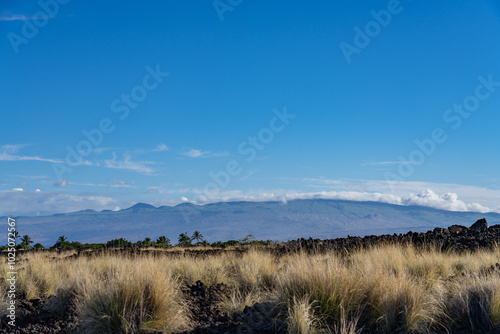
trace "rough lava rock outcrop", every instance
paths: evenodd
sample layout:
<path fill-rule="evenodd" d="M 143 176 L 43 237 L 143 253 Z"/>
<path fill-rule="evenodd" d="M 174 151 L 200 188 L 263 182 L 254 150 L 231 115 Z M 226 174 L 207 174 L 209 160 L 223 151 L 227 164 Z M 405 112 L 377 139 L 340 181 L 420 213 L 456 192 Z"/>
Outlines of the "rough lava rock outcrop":
<path fill-rule="evenodd" d="M 487 230 L 488 228 L 488 224 L 485 218 L 476 221 L 470 228 L 471 229 L 469 230 L 482 232 Z"/>
<path fill-rule="evenodd" d="M 331 250 L 346 254 L 359 249 L 384 244 L 412 244 L 417 247 L 424 247 L 435 246 L 442 250 L 462 252 L 467 251 L 473 251 L 481 249 L 490 249 L 498 245 L 500 241 L 500 225 L 494 225 L 489 227 L 485 218 L 480 219 L 469 228 L 459 225 L 452 225 L 447 228 L 436 228 L 423 233 L 409 232 L 405 234 L 382 235 L 378 236 L 373 235 L 362 237 L 352 237 L 322 240 L 318 239 L 299 239 L 279 244 L 275 249 L 277 253 L 286 253 L 300 251 L 300 250 L 309 252 L 320 251 L 327 251 Z"/>

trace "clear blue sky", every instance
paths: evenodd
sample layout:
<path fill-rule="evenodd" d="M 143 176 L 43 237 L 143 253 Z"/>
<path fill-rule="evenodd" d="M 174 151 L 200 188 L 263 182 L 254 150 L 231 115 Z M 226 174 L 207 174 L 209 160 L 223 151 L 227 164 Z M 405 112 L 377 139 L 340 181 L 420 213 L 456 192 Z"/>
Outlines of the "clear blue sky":
<path fill-rule="evenodd" d="M 500 62 L 500 5 L 494 0 L 440 2 L 408 1 L 248 1 L 128 1 L 114 2 L 62 1 L 11 1 L 5 0 L 0 9 L 1 60 L 0 65 L 0 214 L 42 214 L 91 208 L 96 210 L 123 208 L 138 202 L 173 205 L 187 200 L 200 203 L 220 200 L 294 198 L 312 196 L 320 191 L 324 197 L 363 199 L 382 196 L 384 201 L 420 204 L 452 209 L 500 210 Z M 84 150 L 79 164 L 67 165 L 68 150 Z M 81 132 L 95 130 L 93 144 Z M 452 108 L 465 103 L 472 112 Z M 415 139 L 428 143 L 425 149 L 417 147 Z M 215 182 L 211 175 L 219 175 L 219 186 Z"/>

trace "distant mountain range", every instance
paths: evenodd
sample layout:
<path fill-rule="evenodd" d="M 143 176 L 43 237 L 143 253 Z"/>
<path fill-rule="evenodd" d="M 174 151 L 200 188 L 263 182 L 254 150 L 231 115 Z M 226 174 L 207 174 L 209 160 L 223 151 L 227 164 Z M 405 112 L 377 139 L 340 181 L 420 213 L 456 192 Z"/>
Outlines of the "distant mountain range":
<path fill-rule="evenodd" d="M 195 230 L 200 231 L 209 242 L 220 240 L 239 239 L 252 233 L 257 239 L 283 241 L 300 238 L 333 238 L 354 235 L 360 236 L 424 231 L 438 227 L 445 227 L 456 224 L 469 226 L 479 218 L 486 218 L 490 224 L 500 224 L 500 213 L 453 212 L 418 206 L 405 206 L 374 202 L 366 202 L 335 200 L 311 199 L 309 200 L 294 200 L 286 203 L 278 202 L 222 202 L 200 206 L 189 203 L 184 203 L 173 207 L 167 206 L 155 207 L 149 204 L 139 203 L 129 208 L 117 211 L 105 210 L 100 212 L 89 210 L 45 216 L 17 216 L 17 226 L 21 235 L 28 234 L 34 241 L 49 246 L 53 245 L 59 236 L 64 235 L 71 241 L 90 242 L 101 242 L 122 237 L 132 241 L 142 240 L 146 237 L 156 238 L 163 234 L 175 242 L 180 233 L 186 232 L 190 235 Z"/>

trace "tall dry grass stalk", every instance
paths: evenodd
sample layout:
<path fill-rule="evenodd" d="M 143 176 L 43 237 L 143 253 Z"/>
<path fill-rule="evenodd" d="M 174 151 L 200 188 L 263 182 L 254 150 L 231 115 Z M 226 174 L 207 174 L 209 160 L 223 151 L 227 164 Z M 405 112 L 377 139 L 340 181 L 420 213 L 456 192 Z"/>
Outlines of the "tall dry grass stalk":
<path fill-rule="evenodd" d="M 488 274 L 487 268 L 499 261 L 499 250 L 461 254 L 442 252 L 436 249 L 418 250 L 410 246 L 386 245 L 356 252 L 347 257 L 341 257 L 332 253 L 319 255 L 296 254 L 284 259 L 287 263 L 277 277 L 278 285 L 276 296 L 278 301 L 293 305 L 293 300 L 307 298 L 310 303 L 318 303 L 313 311 L 316 317 L 324 320 L 339 332 L 341 323 L 353 323 L 386 332 L 401 332 L 426 333 L 435 330 L 447 331 L 462 330 L 480 330 L 497 328 L 500 320 L 500 290 L 498 284 L 500 277 L 498 273 Z"/>
<path fill-rule="evenodd" d="M 443 252 L 436 248 L 418 249 L 411 246 L 385 245 L 342 255 L 333 253 L 311 254 L 301 253 L 276 256 L 265 250 L 250 249 L 242 254 L 235 252 L 199 257 L 184 253 L 130 256 L 102 254 L 98 256 L 72 258 L 62 254 L 46 253 L 31 253 L 23 255 L 19 262 L 18 289 L 24 298 L 50 298 L 53 309 L 60 312 L 76 309 L 82 333 L 103 333 L 172 332 L 190 328 L 190 311 L 181 287 L 201 281 L 208 286 L 224 283 L 226 288 L 219 307 L 231 315 L 240 313 L 257 302 L 270 301 L 282 307 L 281 315 L 291 333 L 357 333 L 363 327 L 381 332 L 410 332 L 414 333 L 487 331 L 500 328 L 500 272 L 490 267 L 500 261 L 500 249 L 461 254 Z M 0 278 L 5 285 L 5 264 L 0 271 Z"/>
<path fill-rule="evenodd" d="M 274 286 L 275 276 L 280 269 L 279 264 L 274 256 L 268 252 L 251 249 L 239 257 L 233 257 L 230 266 L 229 271 L 233 273 L 233 278 L 237 286 L 241 290 L 263 290 L 272 289 Z"/>
<path fill-rule="evenodd" d="M 341 318 L 341 309 L 345 311 L 349 316 L 354 313 L 367 302 L 365 290 L 362 280 L 362 276 L 356 275 L 350 265 L 344 260 L 333 254 L 319 255 L 313 255 L 297 254 L 289 257 L 283 271 L 278 277 L 277 297 L 280 302 L 293 305 L 293 299 L 301 300 L 307 296 L 310 302 L 316 303 L 315 312 L 317 316 L 331 322 L 338 322 Z"/>
<path fill-rule="evenodd" d="M 171 259 L 142 256 L 134 258 L 122 257 L 115 255 L 103 255 L 95 258 L 59 259 L 52 259 L 44 254 L 33 253 L 26 256 L 26 263 L 20 271 L 19 280 L 20 291 L 29 299 L 51 297 L 51 308 L 64 312 L 69 307 L 73 307 L 78 316 L 80 324 L 79 331 L 84 334 L 101 333 L 136 333 L 159 332 L 170 333 L 190 328 L 191 324 L 189 308 L 182 293 L 182 283 L 172 270 Z M 75 305 L 66 305 L 71 302 Z"/>
<path fill-rule="evenodd" d="M 316 324 L 317 320 L 314 318 L 312 310 L 313 306 L 309 300 L 308 296 L 303 296 L 302 299 L 293 298 L 292 304 L 288 306 L 288 310 L 287 327 L 288 333 L 293 334 L 314 334 L 318 333 Z"/>
<path fill-rule="evenodd" d="M 136 333 L 159 332 L 170 333 L 183 330 L 190 327 L 188 306 L 183 300 L 179 282 L 175 280 L 169 271 L 164 268 L 158 267 L 157 261 L 145 258 L 130 266 L 114 267 L 103 281 L 97 277 L 91 284 L 82 286 L 82 293 L 78 298 L 78 312 L 81 323 L 80 332 L 85 334 L 110 333 Z"/>

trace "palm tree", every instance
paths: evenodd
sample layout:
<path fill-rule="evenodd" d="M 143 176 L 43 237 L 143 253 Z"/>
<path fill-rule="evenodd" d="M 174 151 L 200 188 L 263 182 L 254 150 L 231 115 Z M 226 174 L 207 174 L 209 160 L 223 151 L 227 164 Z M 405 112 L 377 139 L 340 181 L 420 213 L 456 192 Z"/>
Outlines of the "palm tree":
<path fill-rule="evenodd" d="M 198 241 L 196 242 L 198 243 L 203 240 L 203 235 L 198 231 L 194 231 L 191 239 L 194 240 Z"/>
<path fill-rule="evenodd" d="M 22 244 L 24 244 L 28 249 L 30 248 L 30 244 L 34 243 L 33 242 L 31 238 L 28 235 L 24 235 L 21 239 Z"/>
<path fill-rule="evenodd" d="M 247 235 L 246 237 L 239 240 L 241 242 L 239 243 L 246 244 L 251 243 L 251 242 L 256 240 L 256 238 L 251 234 Z"/>
<path fill-rule="evenodd" d="M 187 231 L 186 233 L 181 233 L 178 238 L 178 245 L 185 247 L 191 246 L 191 238 L 187 235 Z"/>
<path fill-rule="evenodd" d="M 63 235 L 59 237 L 54 247 L 58 249 L 63 249 L 70 248 L 70 244 L 67 240 L 67 238 Z"/>
<path fill-rule="evenodd" d="M 156 244 L 159 246 L 166 247 L 170 246 L 170 240 L 164 236 L 161 236 L 157 239 Z"/>
<path fill-rule="evenodd" d="M 143 246 L 147 247 L 151 246 L 152 243 L 151 239 L 152 240 L 151 238 L 147 237 L 146 237 L 143 242 Z"/>

